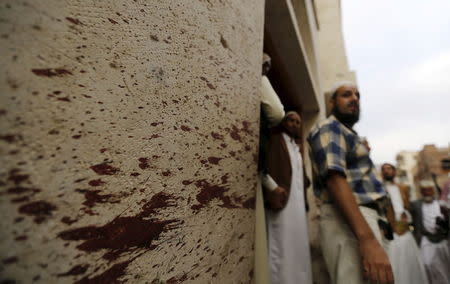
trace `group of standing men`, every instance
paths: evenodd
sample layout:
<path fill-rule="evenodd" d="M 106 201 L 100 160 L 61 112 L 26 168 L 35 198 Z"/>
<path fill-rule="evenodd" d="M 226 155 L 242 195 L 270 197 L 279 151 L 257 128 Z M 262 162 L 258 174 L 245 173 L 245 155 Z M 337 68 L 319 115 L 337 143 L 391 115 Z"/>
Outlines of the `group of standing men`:
<path fill-rule="evenodd" d="M 384 182 L 378 179 L 375 167 L 369 156 L 370 148 L 352 127 L 359 120 L 360 108 L 360 94 L 355 84 L 348 82 L 341 82 L 330 93 L 331 115 L 312 129 L 307 138 L 313 170 L 313 184 L 315 196 L 321 200 L 320 241 L 323 255 L 332 283 L 341 284 L 376 283 L 411 283 L 423 284 L 450 283 L 450 260 L 448 236 L 448 211 L 442 210 L 432 197 L 428 186 L 422 189 L 423 200 L 410 204 L 407 191 L 394 183 L 395 167 L 389 164 L 383 164 L 382 174 Z M 263 64 L 262 111 L 262 144 L 261 171 L 267 223 L 269 261 L 272 284 L 283 283 L 298 283 L 313 284 L 308 235 L 306 189 L 309 185 L 309 180 L 305 173 L 301 132 L 301 117 L 296 111 L 288 111 L 285 115 L 281 103 L 265 75 L 270 61 L 266 56 Z M 411 221 L 415 225 L 414 236 L 408 231 Z"/>

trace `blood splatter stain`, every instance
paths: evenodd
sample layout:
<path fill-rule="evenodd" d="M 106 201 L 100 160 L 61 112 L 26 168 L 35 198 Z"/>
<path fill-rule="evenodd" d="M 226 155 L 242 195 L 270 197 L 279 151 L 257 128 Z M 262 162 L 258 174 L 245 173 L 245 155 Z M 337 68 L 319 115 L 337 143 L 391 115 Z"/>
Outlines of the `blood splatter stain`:
<path fill-rule="evenodd" d="M 196 198 L 199 204 L 192 205 L 190 209 L 198 210 L 204 207 L 208 204 L 214 199 L 218 199 L 223 202 L 219 207 L 230 208 L 228 209 L 235 208 L 240 208 L 231 202 L 231 198 L 229 196 L 225 196 L 225 193 L 229 190 L 226 186 L 216 185 L 211 184 L 207 181 L 204 178 L 195 182 L 195 186 L 201 189 L 200 193 L 197 194 Z"/>
<path fill-rule="evenodd" d="M 18 211 L 23 214 L 33 216 L 35 217 L 34 222 L 38 223 L 38 224 L 43 222 L 46 218 L 52 215 L 52 211 L 56 210 L 57 208 L 56 206 L 45 201 L 41 200 L 42 201 L 37 201 L 28 203 L 19 207 Z"/>
<path fill-rule="evenodd" d="M 93 171 L 100 175 L 113 175 L 120 171 L 119 169 L 110 165 L 109 164 L 108 162 L 104 162 L 90 167 Z"/>
<path fill-rule="evenodd" d="M 75 18 L 67 17 L 66 16 L 66 20 L 72 23 L 73 24 L 77 25 L 81 25 L 82 23 L 81 21 Z"/>
<path fill-rule="evenodd" d="M 77 189 L 76 191 L 84 194 L 85 198 L 85 200 L 82 204 L 90 208 L 94 207 L 96 203 L 105 203 L 110 202 L 110 198 L 114 196 L 111 194 L 100 195 L 101 190 L 93 190 Z M 119 202 L 117 201 L 116 201 L 112 203 Z"/>
<path fill-rule="evenodd" d="M 218 133 L 212 132 L 211 131 L 211 136 L 215 139 L 219 140 L 223 140 L 224 138 L 224 136 Z"/>
<path fill-rule="evenodd" d="M 77 265 L 72 268 L 68 271 L 64 273 L 57 274 L 58 277 L 65 277 L 69 276 L 80 275 L 85 273 L 89 267 L 89 265 L 88 264 L 85 264 L 81 265 Z"/>
<path fill-rule="evenodd" d="M 150 159 L 148 158 L 139 158 L 138 161 L 140 162 L 139 166 L 141 169 L 145 169 L 150 168 L 149 161 L 150 163 Z"/>
<path fill-rule="evenodd" d="M 255 209 L 255 201 L 256 203 L 255 197 L 252 197 L 243 202 L 243 208 L 250 209 Z"/>
<path fill-rule="evenodd" d="M 68 75 L 73 75 L 72 72 L 62 68 L 46 68 L 42 69 L 33 69 L 31 70 L 35 75 L 43 77 L 62 77 Z"/>
<path fill-rule="evenodd" d="M 68 216 L 65 216 L 61 218 L 61 222 L 66 224 L 69 225 L 70 225 L 78 221 L 77 219 L 72 219 Z"/>
<path fill-rule="evenodd" d="M 181 125 L 181 127 L 180 128 L 184 131 L 188 132 L 192 130 L 191 128 L 185 125 Z"/>
<path fill-rule="evenodd" d="M 208 157 L 208 162 L 215 165 L 218 165 L 220 160 L 224 159 L 223 158 L 215 157 Z"/>
<path fill-rule="evenodd" d="M 64 240 L 75 241 L 84 241 L 76 247 L 82 251 L 91 252 L 96 252 L 102 250 L 108 250 L 104 253 L 103 258 L 109 261 L 114 261 L 123 254 L 133 252 L 139 249 L 152 250 L 157 246 L 153 242 L 158 240 L 162 234 L 178 227 L 182 222 L 176 219 L 162 220 L 156 219 L 154 215 L 160 210 L 177 205 L 175 204 L 176 197 L 160 192 L 152 197 L 150 201 L 143 205 L 141 212 L 134 216 L 130 216 L 126 217 L 118 216 L 108 223 L 102 226 L 97 226 L 93 225 L 65 231 L 59 233 L 58 237 Z"/>
<path fill-rule="evenodd" d="M 14 257 L 10 257 L 2 260 L 2 263 L 6 265 L 10 264 L 15 263 L 19 260 L 18 259 L 16 256 L 12 256 Z"/>
<path fill-rule="evenodd" d="M 92 180 L 87 183 L 91 186 L 97 187 L 95 186 L 100 186 L 106 183 L 100 179 L 94 179 L 96 180 Z"/>

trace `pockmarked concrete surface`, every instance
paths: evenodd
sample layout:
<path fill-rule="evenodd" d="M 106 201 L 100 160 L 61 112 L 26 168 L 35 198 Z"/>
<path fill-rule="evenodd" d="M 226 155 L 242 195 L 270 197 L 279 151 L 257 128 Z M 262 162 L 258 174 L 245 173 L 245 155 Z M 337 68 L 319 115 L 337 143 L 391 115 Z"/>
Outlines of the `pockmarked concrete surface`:
<path fill-rule="evenodd" d="M 26 1 L 6 0 L 0 2 L 0 56 L 2 61 L 0 92 L 0 208 L 2 216 L 0 235 L 0 279 L 23 283 L 182 283 L 247 283 L 253 280 L 254 200 L 256 186 L 259 121 L 259 94 L 264 8 L 261 0 L 150 1 L 130 0 Z"/>

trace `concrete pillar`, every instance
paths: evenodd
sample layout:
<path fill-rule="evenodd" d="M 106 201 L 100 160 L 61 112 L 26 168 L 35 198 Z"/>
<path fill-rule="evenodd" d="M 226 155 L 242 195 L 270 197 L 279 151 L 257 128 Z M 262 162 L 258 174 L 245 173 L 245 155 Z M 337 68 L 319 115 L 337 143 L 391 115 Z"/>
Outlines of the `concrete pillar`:
<path fill-rule="evenodd" d="M 254 253 L 254 198 L 257 181 L 257 162 L 259 123 L 259 90 L 261 68 L 264 4 L 262 0 L 145 1 L 139 0 L 71 0 L 24 1 L 6 0 L 0 3 L 0 54 L 2 62 L 0 92 L 0 206 L 2 217 L 0 236 L 0 274 L 3 280 L 15 280 L 22 283 L 66 283 L 112 283 L 116 281 L 135 283 L 249 283 L 253 277 Z"/>

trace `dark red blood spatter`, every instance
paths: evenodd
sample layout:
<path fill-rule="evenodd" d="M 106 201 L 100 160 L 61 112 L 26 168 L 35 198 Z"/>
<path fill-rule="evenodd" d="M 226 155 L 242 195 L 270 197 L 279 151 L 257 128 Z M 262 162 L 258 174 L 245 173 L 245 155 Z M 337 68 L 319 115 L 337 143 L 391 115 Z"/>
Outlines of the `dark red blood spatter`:
<path fill-rule="evenodd" d="M 66 16 L 66 20 L 67 20 L 73 24 L 77 25 L 81 25 L 82 23 L 81 21 L 75 18 L 67 17 Z"/>
<path fill-rule="evenodd" d="M 92 180 L 87 183 L 91 186 L 100 186 L 106 183 L 104 182 L 100 179 L 94 179 L 96 180 Z"/>
<path fill-rule="evenodd" d="M 142 208 L 142 212 L 139 214 L 143 216 L 143 217 L 147 217 L 152 215 L 156 213 L 158 209 L 162 209 L 175 206 L 175 202 L 174 202 L 176 198 L 174 196 L 160 192 L 152 197 L 149 202 L 146 203 Z"/>
<path fill-rule="evenodd" d="M 109 164 L 108 162 L 104 162 L 90 167 L 93 171 L 100 175 L 113 175 L 120 171 L 121 170 L 117 168 L 110 165 Z"/>
<path fill-rule="evenodd" d="M 77 189 L 76 191 L 84 194 L 86 200 L 82 204 L 90 208 L 94 207 L 96 203 L 105 203 L 109 202 L 109 199 L 114 196 L 111 194 L 100 195 L 101 190 L 91 190 L 81 189 Z"/>
<path fill-rule="evenodd" d="M 6 142 L 11 144 L 12 143 L 17 142 L 17 141 L 22 139 L 22 137 L 21 135 L 7 134 L 5 135 L 0 135 L 0 140 L 4 140 Z"/>
<path fill-rule="evenodd" d="M 244 121 L 242 122 L 243 126 L 242 131 L 243 131 L 248 134 L 250 135 L 254 134 L 253 133 L 249 128 L 251 124 L 251 123 L 247 121 Z"/>
<path fill-rule="evenodd" d="M 16 256 L 12 256 L 14 257 L 10 257 L 2 260 L 2 263 L 6 265 L 10 264 L 15 263 L 19 260 L 18 259 Z"/>
<path fill-rule="evenodd" d="M 185 125 L 181 125 L 181 127 L 180 128 L 184 131 L 191 131 L 191 128 Z"/>
<path fill-rule="evenodd" d="M 219 140 L 223 140 L 224 139 L 223 135 L 219 134 L 220 133 L 211 132 L 211 136 L 215 139 Z"/>
<path fill-rule="evenodd" d="M 54 68 L 56 69 L 50 68 L 45 68 L 43 69 L 33 69 L 31 70 L 35 75 L 45 77 L 56 77 L 54 76 L 61 77 L 67 75 L 73 75 L 72 72 L 62 68 Z"/>
<path fill-rule="evenodd" d="M 61 222 L 66 224 L 69 225 L 70 225 L 78 221 L 77 219 L 72 219 L 68 216 L 65 216 L 61 218 Z"/>
<path fill-rule="evenodd" d="M 20 194 L 31 191 L 33 190 L 30 188 L 28 188 L 20 186 L 16 186 L 16 187 L 9 188 L 7 191 L 8 194 Z"/>
<path fill-rule="evenodd" d="M 256 201 L 254 197 L 252 197 L 243 202 L 243 208 L 250 209 L 255 209 L 255 203 Z"/>
<path fill-rule="evenodd" d="M 188 280 L 188 276 L 186 273 L 181 276 L 177 277 L 176 276 L 171 278 L 166 281 L 167 284 L 177 284 L 185 281 Z"/>
<path fill-rule="evenodd" d="M 12 169 L 9 171 L 9 175 L 8 180 L 13 182 L 17 185 L 23 182 L 28 180 L 29 179 L 29 175 L 25 174 L 20 174 L 21 169 Z"/>
<path fill-rule="evenodd" d="M 218 165 L 220 160 L 224 159 L 223 158 L 215 157 L 209 157 L 207 158 L 209 163 L 213 164 Z"/>
<path fill-rule="evenodd" d="M 135 177 L 141 175 L 137 172 L 133 172 L 129 175 Z"/>
<path fill-rule="evenodd" d="M 139 167 L 142 169 L 146 169 L 150 167 L 149 163 L 150 161 L 150 159 L 148 158 L 139 158 L 138 161 L 140 162 Z"/>
<path fill-rule="evenodd" d="M 68 271 L 64 273 L 58 274 L 56 275 L 59 277 L 64 277 L 76 275 L 80 275 L 85 273 L 89 267 L 89 265 L 88 264 L 84 264 L 82 265 L 77 265 L 72 268 Z"/>
<path fill-rule="evenodd" d="M 196 186 L 202 190 L 197 194 L 196 198 L 199 203 L 191 206 L 191 209 L 198 210 L 206 206 L 210 202 L 214 199 L 218 199 L 223 202 L 219 207 L 232 208 L 240 208 L 231 202 L 231 198 L 229 196 L 225 196 L 225 193 L 229 190 L 227 187 L 218 185 L 213 185 L 204 179 L 202 179 L 195 182 Z"/>
<path fill-rule="evenodd" d="M 52 211 L 56 210 L 58 208 L 52 204 L 49 203 L 41 200 L 41 201 L 30 202 L 19 207 L 18 211 L 23 214 L 28 215 L 34 216 L 35 217 L 34 221 L 39 224 L 39 223 L 43 222 L 46 218 L 52 215 Z"/>
<path fill-rule="evenodd" d="M 118 24 L 118 22 L 110 18 L 107 19 L 113 24 Z"/>
<path fill-rule="evenodd" d="M 67 96 L 65 97 L 58 98 L 56 99 L 60 101 L 71 102 L 70 98 Z M 72 137 L 72 138 L 77 139 L 81 137 L 81 135 L 77 135 L 73 136 Z M 75 136 L 79 137 L 77 138 L 75 138 Z"/>
<path fill-rule="evenodd" d="M 228 173 L 224 175 L 221 177 L 222 184 L 227 184 L 228 183 L 229 175 Z"/>
<path fill-rule="evenodd" d="M 14 239 L 17 241 L 24 241 L 28 239 L 28 236 L 26 235 L 20 235 L 22 236 L 18 236 Z"/>
<path fill-rule="evenodd" d="M 180 225 L 180 221 L 175 219 L 167 220 L 159 220 L 154 217 L 159 210 L 176 205 L 174 197 L 161 192 L 152 197 L 151 200 L 144 205 L 140 213 L 134 216 L 124 217 L 118 216 L 110 222 L 100 227 L 93 225 L 65 231 L 58 234 L 58 237 L 64 240 L 77 241 L 83 240 L 83 242 L 77 246 L 78 249 L 88 252 L 94 252 L 105 249 L 106 251 L 102 258 L 112 261 L 125 253 L 133 252 L 139 249 L 151 250 L 156 246 L 152 243 L 159 238 L 161 234 L 176 228 Z"/>
<path fill-rule="evenodd" d="M 160 134 L 154 134 L 150 137 L 146 139 L 149 140 L 162 137 Z M 145 139 L 144 137 L 143 139 Z"/>
<path fill-rule="evenodd" d="M 109 149 L 106 148 L 102 148 L 101 150 L 100 148 L 100 153 L 103 153 Z"/>
<path fill-rule="evenodd" d="M 128 266 L 134 259 L 133 259 L 126 261 L 115 264 L 110 268 L 99 275 L 90 278 L 87 276 L 75 282 L 75 284 L 95 284 L 102 283 L 100 284 L 113 283 L 122 283 L 122 281 L 119 281 L 119 278 L 125 275 L 126 269 Z"/>
<path fill-rule="evenodd" d="M 240 139 L 242 139 L 239 133 L 239 129 L 235 126 L 233 124 L 231 132 L 230 133 L 231 138 L 237 141 L 243 141 Z"/>
<path fill-rule="evenodd" d="M 161 175 L 166 176 L 170 176 L 172 174 L 170 170 L 168 170 L 161 173 L 163 174 Z"/>
<path fill-rule="evenodd" d="M 192 181 L 187 180 L 183 180 L 182 183 L 184 185 L 188 185 L 192 183 Z"/>

